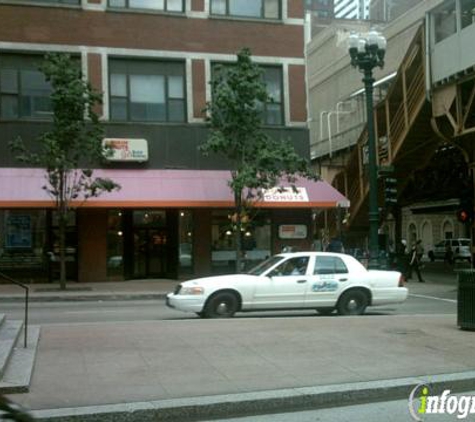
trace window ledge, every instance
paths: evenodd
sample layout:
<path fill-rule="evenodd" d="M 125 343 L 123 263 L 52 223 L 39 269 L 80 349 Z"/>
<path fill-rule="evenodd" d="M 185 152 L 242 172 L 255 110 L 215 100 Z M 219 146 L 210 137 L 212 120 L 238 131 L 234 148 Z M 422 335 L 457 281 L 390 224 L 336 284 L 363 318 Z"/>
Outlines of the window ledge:
<path fill-rule="evenodd" d="M 224 15 L 210 14 L 209 18 L 213 20 L 223 20 L 230 21 L 245 22 L 265 24 L 270 24 L 274 25 L 278 24 L 282 24 L 285 22 L 280 18 L 277 19 L 267 18 L 245 17 L 228 15 Z"/>
<path fill-rule="evenodd" d="M 29 117 L 9 118 L 1 118 L 0 116 L 0 124 L 11 123 L 47 123 L 51 124 L 53 122 L 53 118 L 45 118 Z"/>
<path fill-rule="evenodd" d="M 149 15 L 157 15 L 169 17 L 186 18 L 185 12 L 176 12 L 160 10 L 147 9 L 119 7 L 113 7 L 107 6 L 106 10 L 107 12 L 116 13 L 142 14 Z"/>
<path fill-rule="evenodd" d="M 20 6 L 37 7 L 58 8 L 73 9 L 78 10 L 76 9 L 81 9 L 81 5 L 79 1 L 78 4 L 74 4 L 54 3 L 45 1 L 45 2 L 38 1 L 20 0 L 0 0 L 0 4 L 3 5 Z"/>

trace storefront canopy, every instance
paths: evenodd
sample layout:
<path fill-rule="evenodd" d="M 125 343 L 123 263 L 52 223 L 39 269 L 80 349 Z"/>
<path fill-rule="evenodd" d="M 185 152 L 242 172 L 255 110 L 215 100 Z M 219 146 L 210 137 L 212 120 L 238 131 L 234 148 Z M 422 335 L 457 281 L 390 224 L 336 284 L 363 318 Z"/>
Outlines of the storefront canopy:
<path fill-rule="evenodd" d="M 234 206 L 233 196 L 228 184 L 231 176 L 229 171 L 195 170 L 143 170 L 113 169 L 94 171 L 94 177 L 107 177 L 119 184 L 122 189 L 84 201 L 76 201 L 73 205 L 90 208 L 130 208 L 199 207 L 204 208 L 215 207 L 224 208 Z M 0 168 L 0 208 L 43 208 L 54 207 L 54 201 L 43 188 L 46 182 L 44 169 Z M 287 190 L 275 189 L 265 192 L 262 199 L 256 201 L 255 206 L 266 208 L 330 208 L 338 206 L 349 207 L 349 201 L 340 193 L 325 181 L 316 182 L 305 179 L 298 179 L 295 184 L 296 191 L 289 187 L 290 183 L 282 183 L 282 187 L 288 186 Z"/>

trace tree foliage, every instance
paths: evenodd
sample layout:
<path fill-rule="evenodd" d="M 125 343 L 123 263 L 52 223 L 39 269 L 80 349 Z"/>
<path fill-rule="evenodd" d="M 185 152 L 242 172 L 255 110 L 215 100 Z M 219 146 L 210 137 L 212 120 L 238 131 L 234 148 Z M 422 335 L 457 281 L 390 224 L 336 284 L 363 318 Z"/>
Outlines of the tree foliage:
<path fill-rule="evenodd" d="M 241 246 L 240 238 L 242 207 L 244 202 L 248 203 L 259 199 L 264 190 L 279 186 L 284 180 L 293 184 L 298 176 L 314 179 L 319 178 L 311 172 L 308 161 L 297 153 L 288 139 L 276 139 L 268 135 L 263 128 L 263 104 L 274 101 L 267 92 L 261 68 L 251 60 L 251 50 L 244 48 L 237 55 L 237 62 L 232 65 L 220 66 L 215 69 L 211 83 L 212 100 L 207 104 L 206 111 L 210 134 L 207 140 L 200 148 L 203 153 L 207 154 L 211 152 L 223 156 L 232 163 L 230 186 L 234 194 L 237 220 L 236 229 L 237 269 L 240 270 Z"/>
<path fill-rule="evenodd" d="M 104 151 L 102 146 L 103 130 L 94 108 L 101 103 L 101 94 L 94 91 L 89 83 L 83 79 L 78 63 L 68 54 L 47 54 L 39 69 L 43 72 L 46 80 L 50 83 L 52 90 L 51 96 L 52 120 L 51 128 L 38 137 L 34 152 L 27 148 L 22 139 L 18 138 L 10 143 L 10 147 L 18 160 L 27 164 L 45 169 L 46 184 L 42 187 L 55 201 L 59 227 L 60 279 L 61 289 L 65 288 L 66 281 L 65 262 L 65 237 L 66 223 L 72 201 L 83 201 L 120 188 L 114 181 L 106 178 L 94 177 L 92 167 L 100 163 L 104 156 Z"/>

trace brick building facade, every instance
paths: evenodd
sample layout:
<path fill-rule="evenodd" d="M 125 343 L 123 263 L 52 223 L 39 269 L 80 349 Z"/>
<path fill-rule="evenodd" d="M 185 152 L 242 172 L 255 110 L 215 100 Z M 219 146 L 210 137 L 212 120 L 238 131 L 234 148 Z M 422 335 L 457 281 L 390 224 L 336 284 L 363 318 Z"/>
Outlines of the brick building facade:
<path fill-rule="evenodd" d="M 48 127 L 51 116 L 48 100 L 49 88 L 36 67 L 45 52 L 66 52 L 79 60 L 84 75 L 103 96 L 103 104 L 99 112 L 108 138 L 130 141 L 138 138 L 148 150 L 148 159 L 142 162 L 111 162 L 101 171 L 124 186 L 118 195 L 101 197 L 78 208 L 71 220 L 68 236 L 69 278 L 81 281 L 151 277 L 173 277 L 225 271 L 232 267 L 233 257 L 228 215 L 232 202 L 222 188 L 226 183 L 228 165 L 216 157 L 203 157 L 196 147 L 206 139 L 207 132 L 202 111 L 210 97 L 209 82 L 214 64 L 232 62 L 241 48 L 250 47 L 255 62 L 263 68 L 265 81 L 276 101 L 265 106 L 264 124 L 271 136 L 290 139 L 300 154 L 309 157 L 304 50 L 304 13 L 302 0 L 256 0 L 252 2 L 229 0 L 28 0 L 1 1 L 0 52 L 0 186 L 0 268 L 10 271 L 30 269 L 37 278 L 55 278 L 56 228 L 51 198 L 44 198 L 38 180 L 39 169 L 22 168 L 8 150 L 8 142 L 19 135 L 33 148 L 35 138 Z M 305 202 L 264 204 L 246 234 L 249 261 L 257 261 L 279 250 L 285 243 L 307 248 L 311 241 L 312 208 L 335 206 L 345 199 L 322 181 L 308 188 L 309 197 Z M 281 234 L 283 225 L 306 228 L 295 238 L 286 238 Z M 213 198 L 210 186 L 221 185 Z M 194 197 L 200 188 L 203 194 Z"/>

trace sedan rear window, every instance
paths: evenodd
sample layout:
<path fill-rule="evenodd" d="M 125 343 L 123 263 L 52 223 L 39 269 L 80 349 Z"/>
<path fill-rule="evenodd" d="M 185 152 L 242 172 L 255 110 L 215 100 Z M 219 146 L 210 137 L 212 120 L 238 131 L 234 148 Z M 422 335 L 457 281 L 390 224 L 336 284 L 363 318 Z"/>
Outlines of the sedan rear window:
<path fill-rule="evenodd" d="M 348 273 L 348 270 L 345 264 L 341 258 L 332 256 L 320 256 L 316 258 L 314 272 L 315 275 L 320 274 L 339 274 Z"/>

